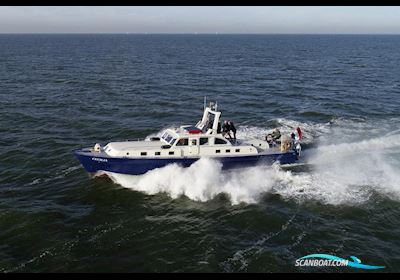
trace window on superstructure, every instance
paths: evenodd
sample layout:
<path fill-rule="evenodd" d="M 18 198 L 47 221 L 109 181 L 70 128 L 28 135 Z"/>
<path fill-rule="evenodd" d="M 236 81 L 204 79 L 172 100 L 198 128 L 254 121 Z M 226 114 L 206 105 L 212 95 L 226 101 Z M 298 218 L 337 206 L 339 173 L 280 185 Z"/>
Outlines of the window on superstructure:
<path fill-rule="evenodd" d="M 160 155 L 160 152 L 155 152 L 156 157 L 158 155 Z"/>
<path fill-rule="evenodd" d="M 235 152 L 240 152 L 240 149 L 236 149 Z"/>
<path fill-rule="evenodd" d="M 171 146 L 175 143 L 176 139 L 174 137 L 169 143 Z"/>
<path fill-rule="evenodd" d="M 170 143 L 170 141 L 174 138 L 172 136 L 166 133 L 162 138 L 168 143 Z"/>
<path fill-rule="evenodd" d="M 204 145 L 208 143 L 208 138 L 200 138 L 200 145 Z"/>
<path fill-rule="evenodd" d="M 224 140 L 219 138 L 215 138 L 215 142 L 214 143 L 218 145 L 221 144 L 226 144 L 228 143 Z"/>
<path fill-rule="evenodd" d="M 146 156 L 147 154 L 147 152 L 141 152 L 140 156 L 141 155 L 142 156 Z"/>
<path fill-rule="evenodd" d="M 227 153 L 230 153 L 230 149 L 228 149 L 224 151 Z"/>
<path fill-rule="evenodd" d="M 219 153 L 220 153 L 220 150 L 217 150 L 214 152 Z"/>
<path fill-rule="evenodd" d="M 176 145 L 177 146 L 188 146 L 188 138 L 183 138 L 179 139 Z"/>
<path fill-rule="evenodd" d="M 170 155 L 174 155 L 174 151 L 170 151 L 169 154 Z"/>
<path fill-rule="evenodd" d="M 166 131 L 162 136 L 161 138 L 168 142 L 169 140 L 166 139 L 169 137 L 170 137 L 168 133 Z"/>

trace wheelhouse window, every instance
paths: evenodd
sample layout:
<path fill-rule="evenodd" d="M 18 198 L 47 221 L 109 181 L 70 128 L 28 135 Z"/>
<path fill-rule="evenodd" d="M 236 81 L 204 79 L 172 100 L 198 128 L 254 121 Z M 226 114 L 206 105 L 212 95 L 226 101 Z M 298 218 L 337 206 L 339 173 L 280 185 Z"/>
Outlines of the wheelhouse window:
<path fill-rule="evenodd" d="M 176 145 L 177 146 L 188 146 L 188 138 L 183 138 L 179 139 Z"/>
<path fill-rule="evenodd" d="M 208 138 L 200 138 L 200 143 L 199 141 L 200 145 L 204 145 L 208 144 Z"/>
<path fill-rule="evenodd" d="M 174 138 L 166 132 L 162 135 L 161 139 L 162 138 L 165 141 L 172 146 L 175 143 L 176 139 Z"/>
<path fill-rule="evenodd" d="M 192 139 L 191 141 L 191 145 L 194 146 L 198 145 L 197 144 L 197 139 Z"/>
<path fill-rule="evenodd" d="M 214 143 L 218 145 L 221 144 L 227 144 L 227 141 L 224 140 L 219 138 L 215 138 L 215 142 Z"/>

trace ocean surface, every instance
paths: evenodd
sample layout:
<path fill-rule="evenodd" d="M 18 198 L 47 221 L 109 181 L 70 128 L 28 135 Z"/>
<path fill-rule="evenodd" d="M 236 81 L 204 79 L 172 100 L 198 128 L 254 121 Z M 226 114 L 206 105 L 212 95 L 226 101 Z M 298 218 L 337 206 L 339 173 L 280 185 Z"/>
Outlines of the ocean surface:
<path fill-rule="evenodd" d="M 316 253 L 330 254 L 346 259 L 356 255 L 364 264 L 386 266 L 375 272 L 400 272 L 400 36 L 371 35 L 0 35 L 0 272 L 368 272 L 353 267 L 296 267 L 295 260 L 303 256 Z M 239 138 L 263 137 L 271 129 L 278 127 L 289 134 L 298 126 L 303 130 L 306 164 L 295 167 L 265 166 L 223 172 L 217 162 L 203 159 L 186 169 L 172 165 L 139 176 L 115 175 L 111 179 L 103 176 L 89 177 L 73 155 L 72 150 L 115 141 L 142 138 L 160 133 L 163 129 L 184 124 L 194 124 L 201 118 L 204 95 L 211 101 L 217 101 L 222 112 L 222 119 L 232 119 L 236 125 Z"/>

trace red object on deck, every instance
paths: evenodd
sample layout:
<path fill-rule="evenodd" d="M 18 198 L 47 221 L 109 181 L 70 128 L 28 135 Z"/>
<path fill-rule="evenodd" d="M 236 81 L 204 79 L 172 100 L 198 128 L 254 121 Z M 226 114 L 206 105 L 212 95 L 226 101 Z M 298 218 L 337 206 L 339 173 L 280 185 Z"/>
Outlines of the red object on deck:
<path fill-rule="evenodd" d="M 301 127 L 297 127 L 297 130 L 296 128 L 299 138 L 300 141 L 302 137 L 302 132 L 300 128 Z"/>
<path fill-rule="evenodd" d="M 195 129 L 197 130 L 189 130 L 189 134 L 200 134 L 201 132 L 201 130 L 199 129 Z"/>
<path fill-rule="evenodd" d="M 201 130 L 196 127 L 192 127 L 194 126 L 186 128 L 185 128 L 188 132 L 190 134 L 199 134 L 203 131 Z"/>

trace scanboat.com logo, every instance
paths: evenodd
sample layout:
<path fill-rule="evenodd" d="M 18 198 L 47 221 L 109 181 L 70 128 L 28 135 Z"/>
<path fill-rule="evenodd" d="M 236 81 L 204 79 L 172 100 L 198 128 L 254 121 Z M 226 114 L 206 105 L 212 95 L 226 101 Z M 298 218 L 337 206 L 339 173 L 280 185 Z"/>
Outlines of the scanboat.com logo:
<path fill-rule="evenodd" d="M 356 268 L 367 269 L 373 270 L 376 269 L 381 269 L 386 267 L 384 266 L 375 266 L 362 264 L 360 259 L 354 256 L 349 257 L 354 261 L 348 260 L 338 257 L 332 255 L 324 254 L 312 254 L 300 258 L 296 260 L 296 266 L 348 266 Z"/>

